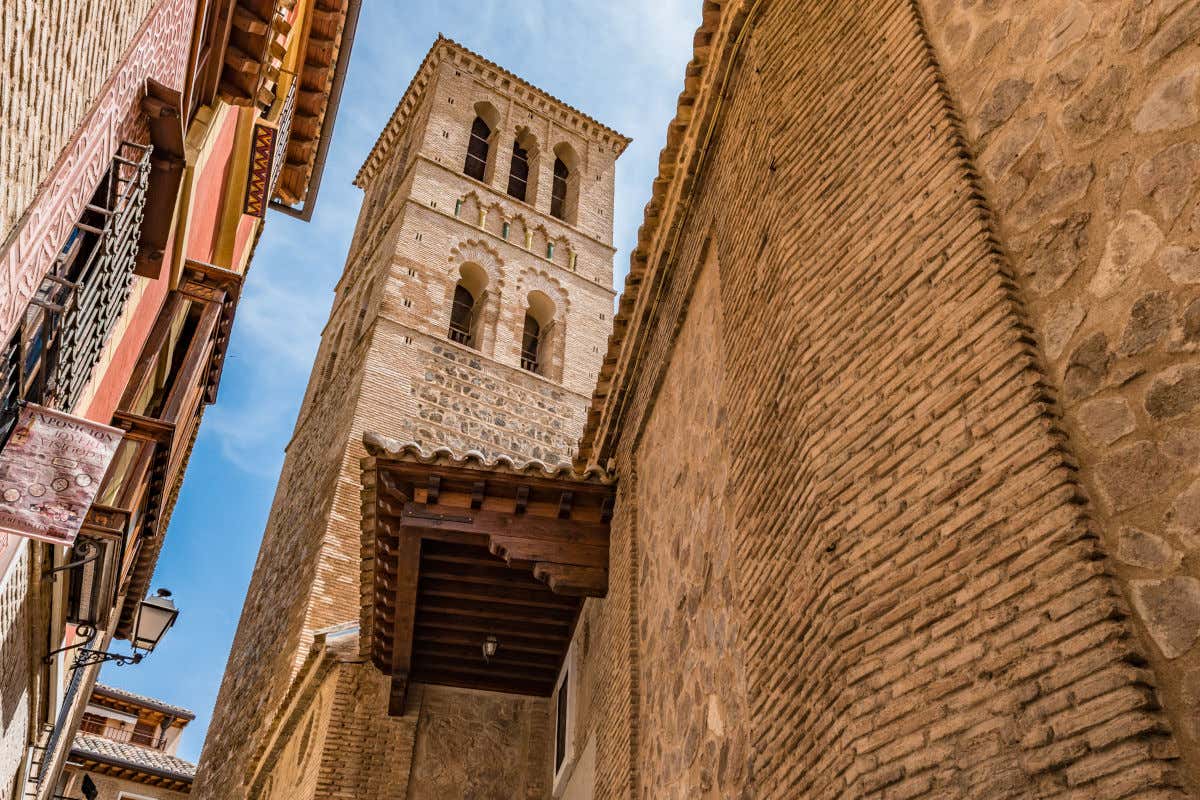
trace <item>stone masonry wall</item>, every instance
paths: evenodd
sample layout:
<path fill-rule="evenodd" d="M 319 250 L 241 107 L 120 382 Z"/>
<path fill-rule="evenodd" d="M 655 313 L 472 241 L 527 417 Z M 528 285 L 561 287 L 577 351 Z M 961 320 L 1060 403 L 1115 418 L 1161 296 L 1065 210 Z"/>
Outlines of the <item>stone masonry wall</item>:
<path fill-rule="evenodd" d="M 1177 743 L 1058 421 L 1021 295 L 998 244 L 992 217 L 915 4 L 906 0 L 766 2 L 739 28 L 696 37 L 714 61 L 729 41 L 736 50 L 700 175 L 646 323 L 645 363 L 623 396 L 627 409 L 614 457 L 621 472 L 611 598 L 630 610 L 639 634 L 613 643 L 599 669 L 612 677 L 598 712 L 598 798 L 689 796 L 676 788 L 722 773 L 704 686 L 711 661 L 705 639 L 690 660 L 694 631 L 648 595 L 638 576 L 626 590 L 620 570 L 628 554 L 632 565 L 670 580 L 698 526 L 716 554 L 727 529 L 736 563 L 729 573 L 737 610 L 720 608 L 718 594 L 677 597 L 741 621 L 728 654 L 746 669 L 745 792 L 759 798 L 1183 798 Z M 657 689 L 638 684 L 658 675 L 661 653 L 680 652 L 678 709 L 656 718 Z M 728 462 L 698 471 L 689 445 L 715 430 Z M 698 525 L 691 516 L 644 504 L 725 508 L 729 523 Z M 724 24 L 741 26 L 746 6 L 733 1 L 706 5 Z M 701 321 L 722 319 L 719 358 L 694 352 L 715 335 Z M 711 399 L 691 396 L 695 386 L 720 385 L 718 426 Z M 668 630 L 679 642 L 650 644 L 649 631 Z M 717 277 L 700 279 L 701 264 L 717 264 Z M 619 630 L 623 608 L 614 608 L 611 630 Z"/>
<path fill-rule="evenodd" d="M 1200 191 L 1200 3 L 1193 0 L 1020 1 L 980 2 L 923 1 L 956 101 L 963 112 L 984 180 L 1065 411 L 1065 420 L 1111 564 L 1131 601 L 1167 708 L 1179 733 L 1194 785 L 1200 786 L 1200 476 Z"/>
<path fill-rule="evenodd" d="M 411 382 L 415 413 L 400 420 L 393 435 L 412 439 L 430 447 L 444 444 L 460 452 L 476 448 L 487 454 L 514 453 L 555 463 L 571 459 L 579 438 L 584 404 L 581 399 L 548 382 L 539 381 L 513 370 L 500 371 L 483 361 L 473 350 L 445 340 L 420 335 L 412 337 L 418 377 Z"/>
<path fill-rule="evenodd" d="M 157 0 L 29 0 L 4 3 L 0 7 L 0 42 L 6 55 L 0 75 L 0 186 L 0 242 L 6 241 L 70 138 L 97 98 L 100 90 L 132 42 L 134 36 L 155 5 Z M 37 98 L 53 98 L 55 102 L 37 102 Z"/>
<path fill-rule="evenodd" d="M 638 470 L 647 478 L 638 483 L 638 529 L 643 546 L 639 563 L 639 624 L 638 635 L 642 719 L 638 751 L 644 774 L 642 798 L 738 798 L 751 796 L 748 751 L 749 726 L 744 660 L 739 646 L 742 624 L 737 603 L 737 561 L 733 547 L 734 532 L 725 508 L 728 460 L 723 437 L 722 327 L 719 276 L 715 263 L 703 267 L 692 304 L 660 396 L 648 424 L 638 459 Z"/>
<path fill-rule="evenodd" d="M 549 800 L 549 709 L 546 699 L 463 690 L 424 685 L 420 690 L 417 731 L 407 795 L 399 794 L 409 800 L 430 800 L 434 798 L 474 798 L 478 800 Z"/>

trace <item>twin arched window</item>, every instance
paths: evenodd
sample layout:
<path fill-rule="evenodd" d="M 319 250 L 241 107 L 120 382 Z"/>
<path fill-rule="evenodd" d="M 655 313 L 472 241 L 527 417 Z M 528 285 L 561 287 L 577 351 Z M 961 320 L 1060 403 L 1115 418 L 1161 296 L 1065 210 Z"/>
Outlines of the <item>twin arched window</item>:
<path fill-rule="evenodd" d="M 480 317 L 487 298 L 487 274 L 474 263 L 466 263 L 460 269 L 461 279 L 455 284 L 451 305 L 448 338 L 457 343 L 479 350 L 483 339 Z M 556 304 L 543 292 L 536 290 L 529 293 L 521 330 L 519 360 L 522 369 L 550 377 L 552 364 L 547 352 L 547 344 L 555 327 Z"/>
<path fill-rule="evenodd" d="M 520 358 L 522 369 L 537 373 L 540 371 L 541 325 L 531 312 L 527 311 L 525 315 L 522 337 Z"/>
<path fill-rule="evenodd" d="M 513 145 L 513 153 L 510 165 L 509 180 L 507 194 L 521 201 L 526 201 L 529 181 L 529 155 L 527 150 L 522 147 L 520 140 L 516 138 Z"/>
<path fill-rule="evenodd" d="M 481 341 L 479 320 L 480 314 L 486 303 L 488 279 L 487 273 L 476 264 L 468 262 L 460 266 L 460 279 L 455 286 L 452 299 L 448 336 L 451 340 L 475 349 L 480 349 Z"/>
<path fill-rule="evenodd" d="M 489 140 L 491 136 L 491 128 L 481 116 L 476 116 L 472 125 L 464 169 L 465 174 L 483 182 L 486 171 L 489 152 Z"/>
<path fill-rule="evenodd" d="M 552 189 L 551 190 L 551 205 L 550 212 L 552 216 L 566 221 L 568 189 L 568 180 L 570 176 L 570 170 L 567 165 L 560 157 L 556 157 L 554 164 Z"/>
<path fill-rule="evenodd" d="M 454 341 L 469 346 L 474 346 L 473 323 L 475 313 L 475 296 L 460 282 L 455 288 L 452 304 L 449 332 L 449 338 Z"/>

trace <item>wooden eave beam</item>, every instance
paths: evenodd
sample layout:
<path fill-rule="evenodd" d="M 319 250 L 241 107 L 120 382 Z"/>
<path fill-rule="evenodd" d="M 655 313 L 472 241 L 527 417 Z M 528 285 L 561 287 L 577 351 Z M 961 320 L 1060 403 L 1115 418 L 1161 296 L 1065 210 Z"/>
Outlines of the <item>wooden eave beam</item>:
<path fill-rule="evenodd" d="M 417 601 L 421 546 L 421 538 L 416 530 L 402 528 L 395 552 L 396 578 L 395 591 L 391 593 L 395 600 L 395 613 L 391 635 L 392 652 L 391 673 L 391 683 L 388 712 L 390 716 L 403 716 L 405 707 L 408 681 L 411 670 L 412 645 Z"/>

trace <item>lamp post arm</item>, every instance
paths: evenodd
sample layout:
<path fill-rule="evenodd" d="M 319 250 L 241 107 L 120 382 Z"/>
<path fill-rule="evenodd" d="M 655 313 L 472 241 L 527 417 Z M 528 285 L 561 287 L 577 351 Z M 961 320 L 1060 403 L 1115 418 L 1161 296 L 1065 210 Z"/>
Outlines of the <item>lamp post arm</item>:
<path fill-rule="evenodd" d="M 102 555 L 100 549 L 90 542 L 85 540 L 78 543 L 74 548 L 86 557 L 62 565 L 57 567 L 44 570 L 42 574 L 43 580 L 50 578 L 59 572 L 76 568 L 98 560 Z M 91 556 L 85 554 L 94 552 Z"/>
<path fill-rule="evenodd" d="M 52 650 L 43 659 L 43 663 L 51 664 L 55 655 L 72 650 L 79 650 L 71 666 L 72 670 L 91 665 L 113 661 L 119 666 L 130 664 L 139 664 L 144 657 L 145 653 L 135 652 L 129 656 L 92 649 L 88 647 L 92 635 L 81 629 L 79 634 L 86 637 L 79 642 Z"/>

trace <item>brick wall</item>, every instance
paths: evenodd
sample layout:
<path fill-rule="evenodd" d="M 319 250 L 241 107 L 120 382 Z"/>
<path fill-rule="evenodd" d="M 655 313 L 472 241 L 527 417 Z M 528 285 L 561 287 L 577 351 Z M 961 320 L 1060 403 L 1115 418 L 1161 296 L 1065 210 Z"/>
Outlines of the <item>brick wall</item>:
<path fill-rule="evenodd" d="M 341 664 L 336 675 L 337 682 L 329 732 L 320 749 L 321 768 L 314 798 L 348 800 L 396 800 L 403 797 L 408 780 L 416 721 L 415 717 L 391 718 L 380 712 L 381 702 L 386 709 L 389 680 L 367 663 L 356 662 Z M 291 800 L 297 795 L 281 795 Z"/>
<path fill-rule="evenodd" d="M 998 214 L 998 228 L 1009 252 L 1065 415 L 1064 421 L 1108 556 L 1129 600 L 1195 783 L 1200 786 L 1200 543 L 1200 205 L 1200 110 L 1198 54 L 1200 2 L 1002 2 L 976 5 L 929 0 L 923 4 L 955 98 L 965 116 L 972 149 L 978 154 L 984 187 Z"/>
<path fill-rule="evenodd" d="M 33 0 L 4 4 L 0 12 L 0 37 L 5 55 L 0 80 L 0 170 L 0 183 L 6 188 L 0 200 L 0 243 L 6 240 L 71 137 L 96 100 L 102 86 L 133 41 L 134 36 L 155 5 L 157 0 L 120 0 L 116 3 L 103 0 Z M 54 102 L 34 102 L 34 98 L 54 98 Z"/>
<path fill-rule="evenodd" d="M 743 625 L 738 605 L 738 561 L 734 549 L 734 526 L 727 517 L 728 458 L 723 435 L 723 329 L 718 266 L 714 262 L 703 267 L 690 313 L 638 452 L 638 470 L 645 478 L 637 482 L 637 530 L 642 547 L 638 564 L 638 645 L 641 694 L 638 757 L 644 773 L 643 797 L 741 797 L 751 782 L 747 744 L 750 730 L 744 658 L 739 647 Z"/>
<path fill-rule="evenodd" d="M 1177 742 L 1098 533 L 1026 314 L 944 83 L 913 2 L 810 0 L 797 4 L 706 4 L 705 23 L 689 78 L 718 109 L 688 100 L 686 115 L 716 124 L 700 166 L 659 212 L 664 235 L 652 238 L 640 285 L 655 290 L 639 301 L 636 345 L 645 358 L 619 392 L 625 411 L 613 442 L 622 486 L 614 524 L 611 593 L 600 609 L 603 647 L 595 650 L 607 688 L 593 712 L 599 745 L 597 797 L 722 796 L 793 797 L 1181 797 Z M 719 735 L 727 723 L 746 725 L 741 772 L 732 772 Z M 746 713 L 738 712 L 737 662 L 744 664 Z M 963 4 L 984 17 L 1004 3 Z M 715 563 L 729 536 L 733 565 Z M 733 671 L 719 692 L 712 689 L 719 668 Z M 729 580 L 735 608 L 724 601 L 723 581 Z M 663 674 L 670 655 L 680 666 Z"/>

